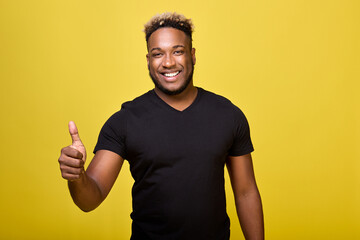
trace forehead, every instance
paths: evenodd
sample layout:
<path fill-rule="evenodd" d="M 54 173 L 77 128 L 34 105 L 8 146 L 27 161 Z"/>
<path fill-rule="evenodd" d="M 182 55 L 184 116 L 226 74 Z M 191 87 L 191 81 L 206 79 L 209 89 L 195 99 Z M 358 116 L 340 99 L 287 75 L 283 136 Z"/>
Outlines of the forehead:
<path fill-rule="evenodd" d="M 152 33 L 148 40 L 148 49 L 157 48 L 162 48 L 171 47 L 177 45 L 183 45 L 186 47 L 190 45 L 190 38 L 182 31 L 174 28 L 168 27 L 164 27 L 158 29 Z"/>

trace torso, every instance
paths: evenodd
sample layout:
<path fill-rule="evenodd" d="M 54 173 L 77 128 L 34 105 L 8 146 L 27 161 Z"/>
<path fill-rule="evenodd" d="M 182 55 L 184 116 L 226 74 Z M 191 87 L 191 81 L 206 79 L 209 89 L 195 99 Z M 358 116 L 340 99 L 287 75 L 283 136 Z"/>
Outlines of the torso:
<path fill-rule="evenodd" d="M 237 129 L 236 122 L 237 116 L 241 111 L 224 98 L 199 88 L 196 98 L 186 109 L 180 111 L 172 107 L 157 96 L 155 92 L 151 91 L 129 103 L 125 103 L 121 111 L 126 119 L 126 127 L 124 136 L 126 151 L 122 153 L 129 162 L 132 175 L 135 181 L 133 188 L 133 211 L 131 215 L 134 227 L 138 232 L 134 236 L 142 231 L 148 235 L 150 239 L 228 239 L 229 231 L 229 219 L 226 212 L 226 206 L 224 186 L 224 164 L 233 144 Z M 244 155 L 252 150 L 252 146 L 244 149 Z M 170 235 L 163 234 L 167 231 Z M 114 119 L 116 123 L 116 113 Z"/>

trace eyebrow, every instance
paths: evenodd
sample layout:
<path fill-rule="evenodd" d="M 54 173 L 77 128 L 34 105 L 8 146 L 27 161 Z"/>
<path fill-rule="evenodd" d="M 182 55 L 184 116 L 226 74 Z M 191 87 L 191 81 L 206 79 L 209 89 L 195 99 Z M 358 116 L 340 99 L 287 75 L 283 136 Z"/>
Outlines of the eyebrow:
<path fill-rule="evenodd" d="M 185 46 L 183 45 L 177 45 L 173 46 L 174 50 L 176 48 L 182 47 L 185 48 Z"/>
<path fill-rule="evenodd" d="M 185 48 L 185 46 L 183 45 L 174 45 L 172 48 L 174 49 L 182 47 Z M 161 48 L 157 47 L 153 48 L 149 51 L 151 52 L 155 50 L 161 50 Z"/>

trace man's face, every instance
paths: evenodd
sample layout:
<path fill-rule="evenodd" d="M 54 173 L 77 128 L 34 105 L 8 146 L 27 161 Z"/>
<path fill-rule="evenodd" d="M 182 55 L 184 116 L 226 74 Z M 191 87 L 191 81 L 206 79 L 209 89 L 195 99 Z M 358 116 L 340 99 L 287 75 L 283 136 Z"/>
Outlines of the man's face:
<path fill-rule="evenodd" d="M 152 33 L 152 34 L 148 40 L 148 50 L 147 59 L 150 77 L 151 77 L 157 89 L 168 95 L 177 95 L 184 91 L 190 84 L 192 85 L 193 67 L 195 63 L 195 49 L 191 47 L 191 40 L 185 33 L 177 29 L 168 27 L 164 27 L 159 29 Z"/>

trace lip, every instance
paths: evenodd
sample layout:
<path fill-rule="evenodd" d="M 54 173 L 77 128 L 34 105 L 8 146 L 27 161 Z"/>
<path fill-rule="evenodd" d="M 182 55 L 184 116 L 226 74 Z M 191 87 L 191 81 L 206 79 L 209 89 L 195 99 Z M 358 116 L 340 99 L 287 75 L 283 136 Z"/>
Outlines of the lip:
<path fill-rule="evenodd" d="M 182 71 L 180 70 L 176 71 L 166 72 L 160 73 L 160 76 L 167 82 L 175 82 L 177 79 L 182 73 Z M 171 77 L 170 76 L 166 76 L 163 74 L 169 73 L 173 73 L 176 72 L 180 72 L 176 75 Z"/>

